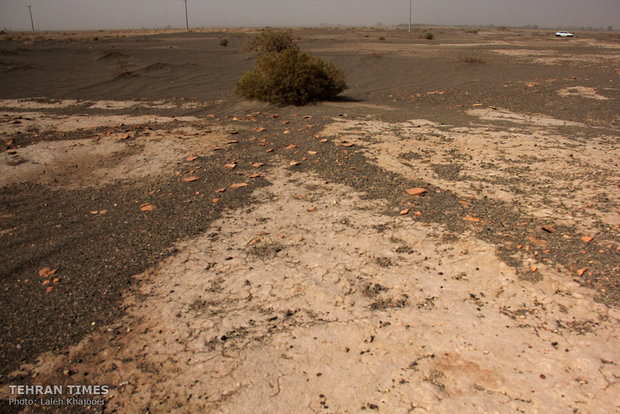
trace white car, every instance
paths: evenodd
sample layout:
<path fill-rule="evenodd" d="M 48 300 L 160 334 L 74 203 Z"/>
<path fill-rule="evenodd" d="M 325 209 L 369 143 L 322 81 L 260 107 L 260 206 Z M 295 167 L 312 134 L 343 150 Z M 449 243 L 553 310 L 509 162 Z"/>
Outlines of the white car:
<path fill-rule="evenodd" d="M 566 31 L 559 31 L 555 33 L 556 38 L 557 37 L 571 37 L 575 36 L 573 34 Z"/>

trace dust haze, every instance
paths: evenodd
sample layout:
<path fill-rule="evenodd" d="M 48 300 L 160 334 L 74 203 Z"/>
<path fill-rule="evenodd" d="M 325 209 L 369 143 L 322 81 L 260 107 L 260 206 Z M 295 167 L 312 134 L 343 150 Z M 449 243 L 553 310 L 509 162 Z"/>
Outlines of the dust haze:
<path fill-rule="evenodd" d="M 262 0 L 201 1 L 187 0 L 189 27 L 290 26 L 344 25 L 375 25 L 379 23 L 389 25 L 408 23 L 409 4 L 408 0 L 341 0 L 337 1 L 319 0 L 308 1 Z M 0 0 L 0 28 L 11 30 L 31 30 L 31 21 L 27 6 L 31 6 L 35 30 L 74 30 L 185 27 L 184 0 L 112 0 L 108 1 L 94 0 Z M 617 23 L 620 17 L 620 2 L 613 0 L 596 0 L 588 2 L 577 0 L 550 0 L 543 2 L 532 0 L 516 1 L 500 0 L 474 0 L 466 2 L 454 0 L 428 1 L 412 0 L 412 19 L 414 23 L 449 25 L 505 25 L 512 26 L 535 25 L 547 27 L 598 27 L 607 28 Z"/>

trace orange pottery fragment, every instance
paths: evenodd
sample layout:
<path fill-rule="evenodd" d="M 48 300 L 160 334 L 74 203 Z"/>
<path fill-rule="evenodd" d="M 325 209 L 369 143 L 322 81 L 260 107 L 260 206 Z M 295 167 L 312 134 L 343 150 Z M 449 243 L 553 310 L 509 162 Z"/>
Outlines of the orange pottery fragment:
<path fill-rule="evenodd" d="M 406 190 L 406 192 L 410 195 L 420 195 L 427 192 L 428 191 L 424 188 L 411 188 Z"/>

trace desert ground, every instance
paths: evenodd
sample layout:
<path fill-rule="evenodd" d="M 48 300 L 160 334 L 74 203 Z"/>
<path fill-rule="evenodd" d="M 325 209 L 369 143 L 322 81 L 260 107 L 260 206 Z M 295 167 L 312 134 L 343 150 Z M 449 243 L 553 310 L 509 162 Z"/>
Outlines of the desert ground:
<path fill-rule="evenodd" d="M 256 30 L 225 30 L 40 33 L 0 34 L 0 390 L 3 412 L 424 413 L 620 413 L 620 145 L 620 34 L 582 31 L 573 39 L 556 39 L 551 30 L 429 28 L 435 39 L 426 40 L 417 26 L 413 31 L 374 28 L 294 29 L 299 46 L 345 70 L 348 87 L 337 101 L 282 107 L 244 100 L 233 93 L 235 82 L 257 59 L 241 47 Z M 15 405 L 10 386 L 19 385 L 106 385 L 108 393 L 79 395 L 99 402 L 91 406 L 68 406 L 66 392 L 56 396 L 65 402 Z"/>

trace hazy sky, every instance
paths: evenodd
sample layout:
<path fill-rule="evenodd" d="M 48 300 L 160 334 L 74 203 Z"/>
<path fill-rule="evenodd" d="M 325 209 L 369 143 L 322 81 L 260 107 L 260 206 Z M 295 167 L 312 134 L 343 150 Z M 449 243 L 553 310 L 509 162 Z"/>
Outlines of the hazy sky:
<path fill-rule="evenodd" d="M 315 26 L 323 23 L 349 25 L 399 24 L 408 22 L 409 0 L 188 0 L 190 26 L 198 27 L 249 26 Z M 584 26 L 620 28 L 620 0 L 413 0 L 413 23 L 456 25 L 535 25 L 551 27 Z M 184 0 L 0 0 L 0 27 L 12 30 L 30 30 L 31 26 L 27 5 L 31 6 L 36 30 L 70 30 L 172 27 L 185 27 Z"/>

